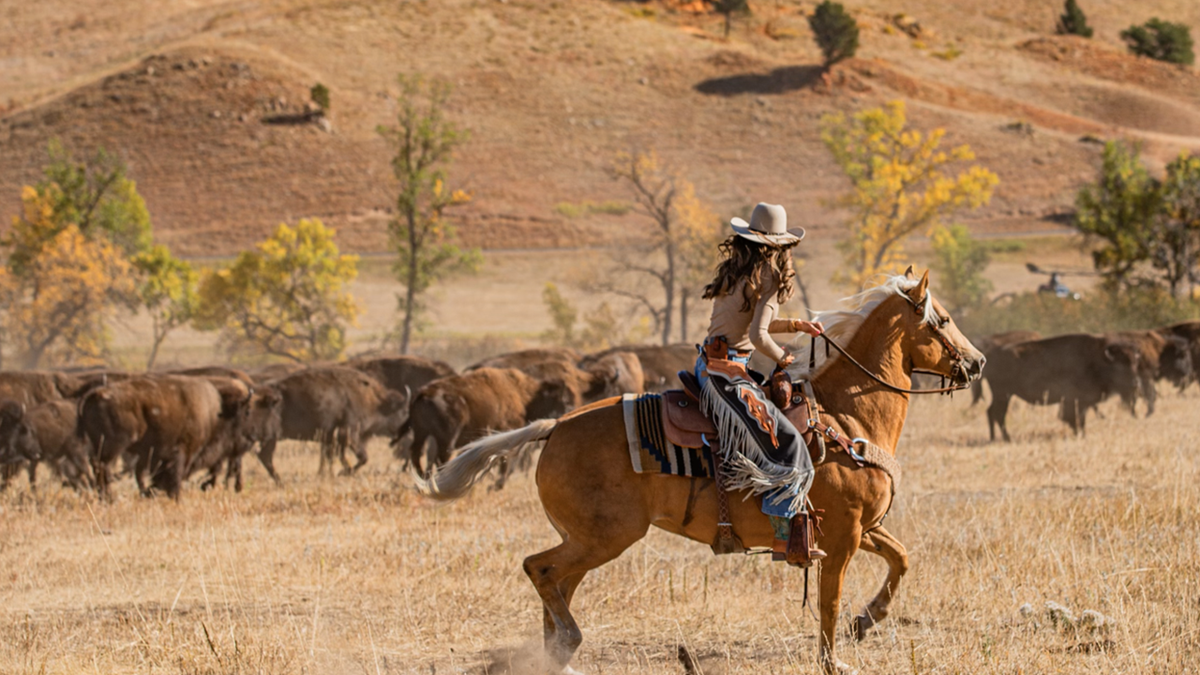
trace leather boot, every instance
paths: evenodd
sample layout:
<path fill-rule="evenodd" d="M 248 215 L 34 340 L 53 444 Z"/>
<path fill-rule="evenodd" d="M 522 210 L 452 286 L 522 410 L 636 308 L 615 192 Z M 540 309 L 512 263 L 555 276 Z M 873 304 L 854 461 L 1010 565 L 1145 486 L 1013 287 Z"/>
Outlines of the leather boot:
<path fill-rule="evenodd" d="M 792 518 L 791 531 L 787 542 L 785 558 L 788 564 L 799 567 L 810 567 L 814 562 L 825 558 L 827 554 L 815 546 L 814 529 L 819 527 L 818 518 L 807 512 L 799 512 Z"/>

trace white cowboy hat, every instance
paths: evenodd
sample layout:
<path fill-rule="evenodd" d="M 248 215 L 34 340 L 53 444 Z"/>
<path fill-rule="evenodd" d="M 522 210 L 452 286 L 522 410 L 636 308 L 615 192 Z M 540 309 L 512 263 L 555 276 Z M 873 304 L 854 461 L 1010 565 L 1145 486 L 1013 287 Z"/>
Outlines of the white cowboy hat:
<path fill-rule="evenodd" d="M 754 209 L 749 223 L 742 219 L 737 217 L 732 218 L 730 222 L 732 228 L 737 235 L 759 243 L 776 246 L 794 244 L 802 240 L 806 231 L 802 228 L 788 229 L 786 212 L 783 206 L 764 203 L 758 203 Z"/>

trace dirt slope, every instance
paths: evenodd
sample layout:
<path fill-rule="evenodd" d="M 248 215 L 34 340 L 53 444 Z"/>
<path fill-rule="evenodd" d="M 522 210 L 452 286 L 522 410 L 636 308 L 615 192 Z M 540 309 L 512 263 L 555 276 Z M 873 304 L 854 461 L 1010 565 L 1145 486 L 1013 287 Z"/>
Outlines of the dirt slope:
<path fill-rule="evenodd" d="M 992 204 L 970 221 L 981 232 L 1050 231 L 1059 226 L 1045 218 L 1069 209 L 1077 185 L 1092 175 L 1099 146 L 1079 137 L 1140 137 L 1153 161 L 1161 164 L 1183 148 L 1200 147 L 1200 93 L 1195 72 L 1128 56 L 1115 41 L 1119 28 L 1152 15 L 1200 21 L 1200 8 L 1168 0 L 1140 3 L 1097 2 L 1090 14 L 1098 40 L 1045 36 L 1055 17 L 1040 2 L 1015 2 L 996 9 L 963 0 L 849 2 L 863 28 L 860 57 L 841 67 L 832 90 L 819 84 L 818 57 L 804 18 L 812 3 L 760 2 L 727 42 L 719 38 L 719 18 L 662 5 L 590 0 L 452 0 L 386 3 L 363 0 L 267 0 L 256 2 L 119 0 L 82 11 L 68 0 L 47 0 L 19 5 L 0 26 L 0 153 L 0 213 L 15 214 L 20 185 L 37 177 L 50 137 L 81 150 L 102 145 L 126 156 L 163 239 L 188 255 L 221 255 L 242 248 L 282 221 L 316 215 L 337 226 L 346 249 L 383 251 L 390 198 L 389 149 L 374 131 L 394 115 L 395 75 L 420 71 L 455 83 L 452 116 L 473 133 L 453 172 L 476 197 L 459 215 L 468 242 L 492 248 L 594 245 L 638 235 L 638 220 L 630 216 L 563 217 L 555 207 L 559 203 L 628 198 L 603 172 L 615 152 L 649 146 L 680 167 L 721 211 L 732 212 L 760 200 L 779 201 L 818 236 L 834 236 L 843 216 L 822 205 L 844 185 L 817 135 L 820 115 L 905 98 L 917 127 L 947 126 L 949 143 L 969 143 L 1003 181 Z M 264 124 L 264 117 L 303 113 L 308 88 L 319 80 L 333 92 L 332 127 Z M 902 10 L 919 23 L 894 21 Z"/>

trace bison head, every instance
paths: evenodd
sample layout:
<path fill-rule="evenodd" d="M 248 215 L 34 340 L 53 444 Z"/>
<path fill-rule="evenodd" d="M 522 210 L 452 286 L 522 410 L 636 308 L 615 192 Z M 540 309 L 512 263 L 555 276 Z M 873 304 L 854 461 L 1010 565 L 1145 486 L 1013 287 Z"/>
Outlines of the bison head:
<path fill-rule="evenodd" d="M 1167 379 L 1181 390 L 1187 387 L 1193 376 L 1193 364 L 1190 350 L 1190 346 L 1186 340 L 1177 336 L 1168 336 L 1160 357 L 1158 377 Z"/>
<path fill-rule="evenodd" d="M 1138 348 L 1130 342 L 1108 342 L 1103 351 L 1104 357 L 1109 366 L 1104 372 L 1105 393 L 1115 393 L 1127 400 L 1138 395 L 1141 390 L 1141 380 L 1138 374 L 1141 360 Z"/>
<path fill-rule="evenodd" d="M 26 417 L 26 409 L 24 405 L 15 401 L 6 401 L 0 408 L 0 464 L 12 464 L 24 461 L 38 461 L 40 457 L 40 448 Z"/>
<path fill-rule="evenodd" d="M 557 418 L 572 409 L 575 405 L 575 396 L 570 387 L 562 380 L 552 379 L 541 382 L 526 407 L 526 421 Z"/>

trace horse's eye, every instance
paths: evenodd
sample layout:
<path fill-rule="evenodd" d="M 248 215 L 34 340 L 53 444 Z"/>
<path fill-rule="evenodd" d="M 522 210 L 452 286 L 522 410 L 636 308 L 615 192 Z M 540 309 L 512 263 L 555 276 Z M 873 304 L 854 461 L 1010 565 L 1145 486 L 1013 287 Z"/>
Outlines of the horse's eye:
<path fill-rule="evenodd" d="M 939 328 L 944 328 L 949 325 L 950 321 L 950 317 L 946 316 L 947 317 L 939 317 L 938 324 Z"/>

